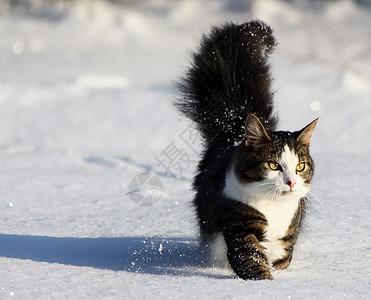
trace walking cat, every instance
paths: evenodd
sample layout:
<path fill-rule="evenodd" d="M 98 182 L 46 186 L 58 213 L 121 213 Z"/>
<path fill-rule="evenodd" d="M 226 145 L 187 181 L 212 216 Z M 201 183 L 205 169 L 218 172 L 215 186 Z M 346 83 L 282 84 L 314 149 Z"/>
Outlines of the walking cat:
<path fill-rule="evenodd" d="M 291 262 L 294 246 L 301 228 L 305 210 L 305 198 L 309 191 L 314 169 L 314 163 L 309 153 L 310 142 L 317 120 L 298 131 L 277 131 L 277 119 L 273 113 L 273 108 L 270 70 L 267 60 L 275 45 L 275 40 L 270 27 L 260 21 L 257 20 L 238 25 L 229 23 L 221 27 L 214 27 L 209 36 L 204 36 L 199 49 L 193 56 L 192 64 L 180 84 L 181 97 L 176 101 L 176 105 L 181 112 L 195 123 L 204 140 L 204 150 L 193 185 L 196 193 L 193 203 L 197 214 L 202 244 L 209 249 L 212 261 L 216 264 L 229 265 L 238 276 L 246 280 L 274 279 L 271 274 L 272 269 L 286 269 Z"/>

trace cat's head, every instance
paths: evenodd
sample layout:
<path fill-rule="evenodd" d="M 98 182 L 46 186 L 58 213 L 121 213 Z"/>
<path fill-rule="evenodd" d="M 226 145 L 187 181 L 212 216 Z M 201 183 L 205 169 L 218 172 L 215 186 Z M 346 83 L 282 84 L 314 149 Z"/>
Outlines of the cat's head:
<path fill-rule="evenodd" d="M 278 131 L 274 132 L 269 132 L 255 115 L 249 115 L 246 121 L 245 130 L 245 141 L 237 149 L 232 160 L 232 166 L 235 176 L 235 178 L 249 196 L 254 198 L 279 199 L 290 197 L 301 198 L 308 194 L 314 170 L 314 163 L 309 153 L 309 147 L 312 135 L 318 119 L 315 120 L 301 130 L 293 132 Z"/>

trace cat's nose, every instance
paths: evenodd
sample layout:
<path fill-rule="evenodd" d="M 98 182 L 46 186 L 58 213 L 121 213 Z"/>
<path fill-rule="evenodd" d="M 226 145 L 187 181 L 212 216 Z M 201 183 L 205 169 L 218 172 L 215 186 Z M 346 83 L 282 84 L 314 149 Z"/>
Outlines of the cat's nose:
<path fill-rule="evenodd" d="M 293 187 L 294 187 L 296 183 L 295 181 L 288 180 L 286 184 L 290 187 L 290 189 L 291 191 Z"/>

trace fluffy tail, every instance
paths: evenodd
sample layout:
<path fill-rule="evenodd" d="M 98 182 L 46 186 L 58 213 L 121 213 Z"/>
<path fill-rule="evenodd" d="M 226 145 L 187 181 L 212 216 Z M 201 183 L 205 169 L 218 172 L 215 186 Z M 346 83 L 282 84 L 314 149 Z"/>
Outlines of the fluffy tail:
<path fill-rule="evenodd" d="M 244 135 L 244 126 L 247 116 L 252 113 L 256 115 L 268 130 L 274 130 L 277 122 L 272 112 L 273 108 L 271 86 L 271 79 L 267 57 L 272 51 L 275 45 L 275 41 L 270 27 L 260 21 L 252 21 L 239 25 L 230 23 L 223 26 L 213 28 L 210 35 L 203 37 L 199 51 L 193 55 L 192 65 L 180 85 L 182 97 L 176 104 L 180 111 L 196 123 L 202 135 L 208 144 L 212 143 L 216 138 L 222 138 L 232 144 L 242 140 Z"/>

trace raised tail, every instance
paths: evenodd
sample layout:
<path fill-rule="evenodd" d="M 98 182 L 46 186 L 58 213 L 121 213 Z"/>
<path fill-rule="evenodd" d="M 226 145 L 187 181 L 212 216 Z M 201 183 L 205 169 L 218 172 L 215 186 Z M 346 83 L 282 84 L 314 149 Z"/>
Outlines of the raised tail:
<path fill-rule="evenodd" d="M 250 113 L 255 114 L 268 130 L 275 130 L 277 121 L 273 114 L 273 109 L 271 85 L 271 77 L 267 57 L 273 50 L 275 43 L 271 28 L 264 23 L 256 20 L 239 25 L 229 23 L 221 27 L 214 27 L 209 36 L 203 36 L 199 51 L 194 54 L 192 64 L 179 86 L 182 97 L 176 101 L 176 105 L 182 113 L 195 122 L 205 140 L 208 144 L 221 137 L 232 144 L 243 140 L 245 120 Z"/>

